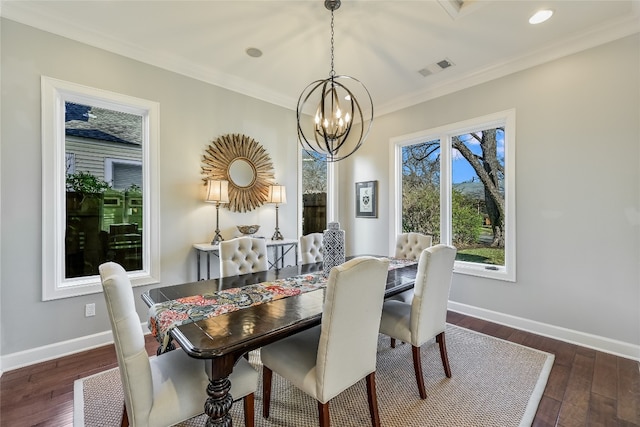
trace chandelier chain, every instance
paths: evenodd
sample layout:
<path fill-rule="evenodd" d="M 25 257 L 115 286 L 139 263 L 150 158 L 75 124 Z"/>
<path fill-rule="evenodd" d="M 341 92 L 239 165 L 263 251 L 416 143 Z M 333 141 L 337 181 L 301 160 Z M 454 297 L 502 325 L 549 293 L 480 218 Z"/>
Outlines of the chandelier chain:
<path fill-rule="evenodd" d="M 335 76 L 334 65 L 334 12 L 335 11 L 331 10 L 331 66 L 330 77 L 334 77 Z"/>

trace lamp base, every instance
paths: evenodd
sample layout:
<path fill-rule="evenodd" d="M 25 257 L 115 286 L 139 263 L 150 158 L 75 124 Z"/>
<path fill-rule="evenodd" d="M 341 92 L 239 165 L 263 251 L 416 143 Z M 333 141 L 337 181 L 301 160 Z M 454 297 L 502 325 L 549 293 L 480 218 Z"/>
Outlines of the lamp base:
<path fill-rule="evenodd" d="M 284 238 L 279 229 L 276 229 L 272 237 L 271 236 L 271 240 L 284 240 Z"/>
<path fill-rule="evenodd" d="M 211 242 L 211 245 L 217 245 L 224 240 L 221 235 L 219 230 L 216 230 L 215 236 Z"/>

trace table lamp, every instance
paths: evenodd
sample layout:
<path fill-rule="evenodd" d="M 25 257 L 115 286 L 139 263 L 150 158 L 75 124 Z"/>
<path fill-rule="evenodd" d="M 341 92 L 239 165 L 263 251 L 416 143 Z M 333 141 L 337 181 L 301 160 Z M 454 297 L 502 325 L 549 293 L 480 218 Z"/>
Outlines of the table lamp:
<path fill-rule="evenodd" d="M 207 202 L 216 203 L 216 228 L 214 237 L 210 244 L 216 245 L 223 241 L 219 228 L 219 205 L 225 203 L 229 203 L 228 186 L 228 181 L 224 180 L 218 180 L 208 179 L 208 185 L 206 199 Z"/>
<path fill-rule="evenodd" d="M 279 232 L 278 217 L 278 212 L 279 204 L 286 204 L 286 191 L 285 186 L 276 184 L 269 186 L 269 189 L 266 203 L 272 203 L 276 205 L 276 224 L 275 231 L 271 239 L 274 240 L 284 240 L 283 235 Z"/>

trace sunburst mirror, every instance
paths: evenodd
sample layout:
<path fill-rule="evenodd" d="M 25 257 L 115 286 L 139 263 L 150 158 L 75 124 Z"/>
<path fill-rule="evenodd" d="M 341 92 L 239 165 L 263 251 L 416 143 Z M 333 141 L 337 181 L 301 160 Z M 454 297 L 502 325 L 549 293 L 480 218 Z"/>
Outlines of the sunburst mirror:
<path fill-rule="evenodd" d="M 257 141 L 245 135 L 237 134 L 226 134 L 217 138 L 208 146 L 203 157 L 202 172 L 205 176 L 204 181 L 210 179 L 225 180 L 229 181 L 229 202 L 228 207 L 231 211 L 242 212 L 250 211 L 263 205 L 268 195 L 268 189 L 274 178 L 273 165 L 270 157 L 264 148 Z"/>

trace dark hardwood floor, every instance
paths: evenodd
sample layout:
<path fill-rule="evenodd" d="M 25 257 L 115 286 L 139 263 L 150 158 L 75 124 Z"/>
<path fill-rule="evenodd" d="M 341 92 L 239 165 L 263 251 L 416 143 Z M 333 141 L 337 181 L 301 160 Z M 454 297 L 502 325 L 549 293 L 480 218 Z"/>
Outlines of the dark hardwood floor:
<path fill-rule="evenodd" d="M 448 322 L 506 340 L 555 354 L 556 358 L 533 424 L 537 427 L 548 426 L 597 426 L 640 427 L 640 367 L 638 362 L 514 329 L 449 311 Z M 117 366 L 113 345 L 96 349 L 4 373 L 0 379 L 0 426 L 12 427 L 31 426 L 72 426 L 73 396 L 73 382 L 77 379 Z M 155 354 L 156 342 L 147 335 L 147 348 L 150 355 Z"/>

